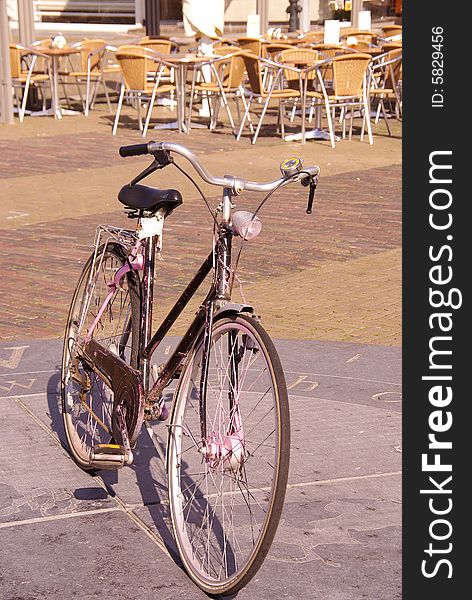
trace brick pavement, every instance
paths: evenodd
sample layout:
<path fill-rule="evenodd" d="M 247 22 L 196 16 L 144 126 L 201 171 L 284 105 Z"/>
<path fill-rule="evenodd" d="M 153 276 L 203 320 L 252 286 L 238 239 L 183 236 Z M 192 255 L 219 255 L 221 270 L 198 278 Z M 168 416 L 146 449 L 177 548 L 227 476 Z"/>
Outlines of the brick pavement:
<path fill-rule="evenodd" d="M 245 141 L 238 145 L 225 129 L 216 134 L 196 129 L 190 137 L 167 131 L 164 138 L 186 144 L 197 152 L 210 170 L 235 170 L 255 179 L 274 178 L 279 160 L 292 152 L 305 156 L 307 164 L 319 162 L 323 173 L 319 187 L 314 218 L 305 214 L 306 190 L 293 187 L 282 189 L 261 212 L 264 224 L 263 235 L 244 248 L 240 277 L 255 298 L 269 330 L 279 336 L 399 344 L 400 286 L 399 254 L 391 253 L 391 267 L 385 273 L 382 260 L 375 259 L 400 246 L 400 178 L 401 142 L 399 137 L 385 138 L 380 125 L 374 146 L 354 140 L 341 142 L 334 151 L 324 142 L 312 142 L 303 147 L 294 143 L 284 145 L 277 137 L 263 137 L 254 148 Z M 131 225 L 122 215 L 115 197 L 120 186 L 145 163 L 137 159 L 120 162 L 116 152 L 119 145 L 139 142 L 138 131 L 123 128 L 116 139 L 109 135 L 109 115 L 95 110 L 91 119 L 70 118 L 56 124 L 52 119 L 28 119 L 22 128 L 0 128 L 0 173 L 4 212 L 0 220 L 2 250 L 0 264 L 2 270 L 0 336 L 4 340 L 61 336 L 71 292 L 82 264 L 90 250 L 97 222 Z M 187 185 L 184 191 L 184 205 L 169 218 L 158 298 L 159 306 L 169 305 L 208 251 L 211 237 L 211 221 L 195 192 Z M 279 316 L 277 295 L 282 276 L 289 294 L 291 276 L 295 285 L 306 279 L 306 290 L 296 286 L 294 296 L 306 300 L 290 318 L 290 326 Z M 359 307 L 368 304 L 370 317 L 377 320 L 384 315 L 386 297 L 395 316 L 387 327 L 385 322 L 373 332 L 366 333 L 363 320 L 366 315 Z M 342 315 L 336 315 L 336 294 L 350 297 L 355 289 L 356 305 L 352 302 Z M 355 265 L 363 256 L 366 273 L 371 269 L 370 285 L 364 286 Z M 253 194 L 238 200 L 238 207 L 253 208 L 261 198 Z M 85 200 L 92 177 L 100 180 L 102 187 L 97 195 Z M 330 272 L 342 274 L 343 288 L 335 287 L 336 274 L 329 280 L 325 275 Z M 315 315 L 309 304 L 315 290 L 319 310 Z M 314 284 L 321 265 L 323 286 Z M 376 285 L 378 302 L 372 302 L 372 283 Z M 320 320 L 320 327 L 309 325 L 315 317 Z M 339 320 L 351 325 L 339 329 Z M 339 271 L 340 261 L 347 264 Z"/>
<path fill-rule="evenodd" d="M 269 136 L 255 147 L 231 142 L 222 152 L 215 141 L 221 139 L 203 130 L 179 141 L 199 145 L 207 168 L 218 173 L 236 171 L 254 179 L 272 179 L 282 158 L 295 153 L 305 157 L 307 164 L 320 163 L 323 174 L 314 218 L 304 214 L 306 191 L 285 189 L 265 208 L 263 234 L 247 247 L 242 265 L 246 296 L 263 312 L 264 324 L 274 336 L 302 338 L 295 341 L 276 339 L 290 394 L 292 439 L 289 489 L 278 534 L 260 573 L 238 596 L 241 600 L 287 598 L 395 599 L 401 597 L 401 438 L 400 349 L 385 344 L 399 345 L 400 289 L 400 139 L 383 137 L 379 127 L 373 148 L 356 140 L 340 143 L 334 151 L 326 143 L 284 144 Z M 2 283 L 0 339 L 27 341 L 0 344 L 0 391 L 4 417 L 0 440 L 0 526 L 5 557 L 0 580 L 0 597 L 93 598 L 104 596 L 126 598 L 204 598 L 166 554 L 176 552 L 169 531 L 165 469 L 146 435 L 140 437 L 133 468 L 91 477 L 75 467 L 60 446 L 63 433 L 58 406 L 60 339 L 31 339 L 60 337 L 71 291 L 82 262 L 88 253 L 97 221 L 126 222 L 117 208 L 116 191 L 142 163 L 115 159 L 111 156 L 121 142 L 139 142 L 136 131 L 124 131 L 114 141 L 95 110 L 90 119 L 27 119 L 23 127 L 0 128 L 3 166 L 18 171 L 0 179 L 0 232 Z M 185 203 L 169 218 L 164 262 L 158 264 L 164 278 L 157 304 L 165 304 L 179 289 L 211 238 L 210 221 L 194 191 L 184 182 Z M 255 195 L 237 203 L 243 209 L 256 202 Z M 165 439 L 167 428 L 157 425 L 159 440 Z M 129 566 L 123 578 L 122 556 Z M 339 340 L 372 344 L 342 344 Z"/>

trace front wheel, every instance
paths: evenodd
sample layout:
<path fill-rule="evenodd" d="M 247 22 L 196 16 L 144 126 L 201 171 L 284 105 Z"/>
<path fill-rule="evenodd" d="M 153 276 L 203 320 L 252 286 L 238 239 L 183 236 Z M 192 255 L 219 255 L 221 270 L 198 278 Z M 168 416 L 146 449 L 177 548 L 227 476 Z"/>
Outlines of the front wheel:
<path fill-rule="evenodd" d="M 206 439 L 202 439 L 199 405 L 200 384 L 203 348 L 203 334 L 199 337 L 184 367 L 176 393 L 170 426 L 168 463 L 170 507 L 175 537 L 181 558 L 190 577 L 208 594 L 231 595 L 247 584 L 260 567 L 272 543 L 282 511 L 289 468 L 290 430 L 287 390 L 281 365 L 275 348 L 267 333 L 254 318 L 239 314 L 235 316 L 224 316 L 214 321 L 210 351 L 206 403 Z"/>

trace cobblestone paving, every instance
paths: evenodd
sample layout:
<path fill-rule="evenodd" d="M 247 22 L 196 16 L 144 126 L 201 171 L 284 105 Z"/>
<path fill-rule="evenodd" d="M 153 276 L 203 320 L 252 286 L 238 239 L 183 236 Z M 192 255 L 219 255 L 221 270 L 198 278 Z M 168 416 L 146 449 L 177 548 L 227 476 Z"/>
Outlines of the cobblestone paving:
<path fill-rule="evenodd" d="M 387 270 L 390 280 L 386 280 L 381 261 L 372 261 L 372 281 L 361 294 L 362 285 L 355 267 L 350 275 L 349 265 L 358 259 L 371 257 L 398 248 L 401 243 L 401 169 L 398 158 L 400 143 L 387 145 L 387 159 L 382 167 L 368 168 L 369 155 L 376 152 L 376 146 L 346 141 L 334 150 L 320 145 L 307 145 L 303 152 L 317 157 L 323 151 L 331 152 L 333 162 L 347 151 L 344 172 L 322 176 L 317 193 L 314 216 L 305 215 L 307 189 L 287 186 L 273 196 L 260 213 L 264 224 L 262 236 L 245 246 L 240 263 L 239 277 L 258 300 L 257 308 L 269 316 L 263 321 L 281 337 L 301 337 L 398 344 L 400 339 L 399 325 L 400 303 L 400 268 Z M 114 139 L 103 126 L 104 117 L 100 114 L 95 131 L 88 122 L 74 119 L 59 124 L 60 133 L 56 135 L 49 120 L 43 120 L 44 130 L 32 119 L 16 138 L 9 130 L 0 130 L 0 178 L 10 203 L 9 185 L 23 196 L 13 208 L 34 213 L 35 198 L 41 199 L 42 223 L 22 227 L 19 219 L 0 221 L 2 284 L 0 288 L 0 340 L 53 337 L 62 336 L 69 302 L 78 275 L 91 249 L 96 224 L 103 223 L 132 227 L 133 223 L 124 217 L 117 202 L 115 212 L 101 212 L 98 201 L 91 214 L 75 217 L 73 207 L 74 189 L 70 189 L 71 206 L 56 214 L 54 205 L 44 201 L 46 189 L 30 189 L 29 181 L 36 181 L 39 173 L 52 175 L 82 170 L 81 185 L 87 187 L 87 170 L 99 168 L 103 179 L 109 183 L 109 199 L 115 197 L 124 180 L 116 181 L 116 171 L 107 181 L 107 167 L 119 165 L 117 150 L 120 145 L 140 142 L 137 131 L 123 128 Z M 210 218 L 199 198 L 187 194 L 181 207 L 169 218 L 163 255 L 164 259 L 159 265 L 158 306 L 168 306 L 178 295 L 210 249 L 212 229 Z M 266 179 L 267 155 L 287 152 L 276 137 L 262 137 L 256 147 L 237 144 L 227 130 L 215 135 L 201 129 L 188 137 L 167 131 L 164 138 L 184 143 L 200 155 L 211 172 L 213 156 L 223 153 L 231 170 L 238 172 L 231 159 L 233 151 L 240 158 L 242 148 L 247 147 L 249 164 L 262 163 L 258 179 Z M 351 305 L 341 320 L 352 323 L 340 332 L 338 319 L 328 310 L 336 292 L 347 296 L 355 289 L 359 307 L 364 302 L 370 306 L 370 317 L 375 318 L 383 314 L 386 294 L 390 297 L 396 315 L 382 338 L 382 327 L 372 335 L 362 336 L 363 324 L 355 307 Z M 337 275 L 343 278 L 343 290 L 332 287 L 316 288 L 316 296 L 325 298 L 318 304 L 325 312 L 316 316 L 324 324 L 319 328 L 306 325 L 313 316 L 309 304 L 319 266 L 324 266 L 324 281 L 331 267 L 343 261 L 348 266 Z M 276 291 L 283 276 L 286 293 L 309 301 L 293 322 L 281 324 Z M 238 200 L 238 208 L 254 209 L 262 197 L 249 194 Z M 379 305 L 371 305 L 372 282 L 378 281 Z M 306 292 L 298 285 L 301 277 L 307 280 Z M 362 164 L 356 154 L 360 150 L 366 158 Z M 143 166 L 136 161 L 136 171 Z M 215 207 L 217 196 L 210 200 Z"/>

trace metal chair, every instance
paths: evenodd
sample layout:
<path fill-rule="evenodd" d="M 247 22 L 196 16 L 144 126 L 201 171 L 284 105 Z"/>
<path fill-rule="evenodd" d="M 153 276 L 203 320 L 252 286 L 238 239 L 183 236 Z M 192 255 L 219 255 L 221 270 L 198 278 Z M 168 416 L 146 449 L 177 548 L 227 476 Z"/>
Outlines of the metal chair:
<path fill-rule="evenodd" d="M 80 66 L 79 70 L 73 69 L 62 74 L 65 83 L 70 83 L 67 78 L 72 78 L 76 83 L 82 103 L 85 117 L 87 116 L 95 101 L 98 89 L 98 85 L 101 84 L 104 91 L 108 107 L 110 113 L 112 112 L 110 100 L 104 77 L 103 66 L 104 57 L 107 49 L 106 41 L 98 39 L 90 40 L 87 39 L 80 42 L 76 45 L 80 50 Z M 85 100 L 79 87 L 81 83 L 85 83 L 86 87 Z M 92 83 L 94 84 L 92 91 Z"/>
<path fill-rule="evenodd" d="M 10 62 L 12 85 L 19 116 L 19 121 L 23 122 L 26 110 L 26 106 L 29 90 L 32 85 L 42 92 L 41 93 L 43 104 L 43 111 L 45 108 L 46 99 L 43 87 L 47 82 L 51 88 L 48 56 L 35 49 L 25 47 L 18 44 L 10 44 Z M 35 70 L 38 59 L 45 59 L 44 63 L 47 73 L 36 73 Z M 17 90 L 19 88 L 23 90 L 23 95 L 21 105 L 18 97 Z M 22 61 L 29 59 L 29 65 L 26 71 L 23 66 Z"/>
<path fill-rule="evenodd" d="M 247 105 L 244 95 L 244 90 L 242 86 L 245 66 L 241 51 L 233 46 L 224 46 L 219 48 L 214 48 L 214 53 L 221 56 L 198 65 L 193 71 L 187 123 L 187 131 L 191 130 L 191 123 L 192 111 L 195 95 L 199 93 L 215 99 L 214 105 L 211 111 L 210 130 L 214 130 L 216 126 L 220 103 L 225 107 L 233 133 L 235 133 L 235 123 L 228 102 L 228 96 L 235 98 L 239 116 L 239 107 L 238 100 L 240 96 L 246 110 Z M 210 80 L 206 82 L 203 76 L 198 83 L 197 79 L 204 69 L 210 70 Z"/>
<path fill-rule="evenodd" d="M 283 73 L 287 70 L 300 74 L 300 70 L 289 66 L 282 66 L 278 63 L 244 51 L 243 56 L 249 81 L 250 93 L 249 100 L 237 136 L 237 140 L 239 140 L 243 130 L 246 120 L 248 120 L 252 133 L 253 129 L 250 117 L 250 107 L 254 100 L 264 101 L 261 115 L 251 143 L 255 144 L 261 128 L 262 123 L 271 100 L 272 99 L 278 100 L 278 120 L 283 140 L 285 136 L 284 127 L 284 115 L 285 101 L 292 100 L 301 96 L 300 90 L 301 86 L 293 87 L 284 86 Z M 270 72 L 270 76 L 264 79 L 264 70 Z"/>
<path fill-rule="evenodd" d="M 308 48 L 297 47 L 281 51 L 276 57 L 275 60 L 283 65 L 287 64 L 298 69 L 305 69 L 316 64 L 320 61 L 320 55 L 318 51 Z M 288 83 L 288 87 L 296 89 L 300 84 L 300 72 L 284 69 L 284 80 Z M 297 105 L 298 105 L 298 99 L 295 99 L 292 111 L 290 117 L 290 122 L 293 122 Z M 308 73 L 307 77 L 312 80 L 317 76 L 314 70 Z M 309 119 L 310 123 L 313 116 L 313 105 L 310 110 Z M 304 90 L 300 90 L 302 95 Z"/>
<path fill-rule="evenodd" d="M 127 99 L 137 107 L 139 128 L 145 138 L 155 100 L 157 94 L 165 94 L 175 90 L 175 85 L 168 83 L 162 84 L 161 79 L 165 69 L 172 66 L 161 58 L 159 54 L 139 45 L 128 45 L 117 49 L 116 56 L 121 68 L 122 80 L 117 110 L 113 127 L 112 134 L 116 134 L 123 101 Z M 155 65 L 155 76 L 153 81 L 149 81 L 147 77 L 149 66 L 153 61 Z M 144 126 L 142 120 L 142 104 L 144 100 L 148 105 Z"/>
<path fill-rule="evenodd" d="M 354 111 L 356 107 L 363 111 L 363 122 L 367 123 L 369 143 L 373 145 L 373 140 L 370 119 L 368 89 L 367 91 L 368 69 L 371 62 L 371 56 L 367 54 L 354 53 L 337 56 L 320 63 L 314 67 L 310 67 L 303 72 L 305 87 L 305 101 L 309 98 L 320 108 L 324 105 L 329 128 L 331 147 L 335 148 L 335 138 L 333 120 L 331 112 L 338 108 L 342 108 L 343 135 L 345 131 L 346 110 L 350 109 L 351 120 L 350 125 L 349 140 L 352 136 L 352 131 Z M 319 88 L 310 88 L 310 74 L 312 70 L 316 71 Z M 361 131 L 361 141 L 364 136 L 364 126 Z M 328 72 L 333 78 L 326 81 Z"/>
<path fill-rule="evenodd" d="M 397 119 L 401 118 L 402 103 L 401 92 L 402 66 L 402 48 L 391 51 L 381 55 L 372 60 L 370 67 L 370 83 L 369 90 L 370 100 L 377 100 L 375 123 L 378 123 L 381 112 L 385 121 L 389 136 L 391 132 L 385 108 L 385 101 L 394 104 L 394 112 Z"/>
<path fill-rule="evenodd" d="M 138 44 L 146 47 L 157 52 L 164 54 L 169 54 L 177 49 L 177 45 L 171 41 L 167 39 L 159 38 L 152 38 L 145 36 L 139 40 Z"/>
<path fill-rule="evenodd" d="M 376 44 L 378 39 L 378 33 L 371 31 L 354 29 L 350 29 L 348 32 L 342 31 L 341 34 L 341 41 L 345 41 L 349 37 L 355 37 L 359 41 L 366 42 L 369 44 Z"/>
<path fill-rule="evenodd" d="M 402 25 L 388 25 L 383 27 L 382 28 L 383 36 L 384 38 L 388 38 L 394 36 L 401 35 L 402 33 Z"/>
<path fill-rule="evenodd" d="M 312 31 L 305 32 L 303 37 L 299 41 L 298 45 L 301 45 L 317 43 L 323 43 L 324 39 L 324 30 L 310 30 Z"/>

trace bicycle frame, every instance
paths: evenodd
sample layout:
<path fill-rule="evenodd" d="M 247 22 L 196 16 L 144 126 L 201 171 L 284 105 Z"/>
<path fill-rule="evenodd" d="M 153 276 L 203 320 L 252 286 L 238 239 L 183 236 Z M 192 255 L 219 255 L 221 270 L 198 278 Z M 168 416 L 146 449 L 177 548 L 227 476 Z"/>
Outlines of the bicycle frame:
<path fill-rule="evenodd" d="M 158 237 L 154 234 L 137 241 L 133 249 L 129 252 L 126 264 L 116 271 L 112 281 L 108 283 L 110 290 L 98 312 L 96 317 L 86 336 L 86 342 L 90 342 L 94 330 L 123 279 L 131 270 L 142 271 L 141 336 L 139 341 L 138 368 L 141 374 L 146 409 L 151 411 L 159 400 L 164 389 L 174 377 L 198 336 L 204 326 L 203 361 L 202 377 L 200 384 L 200 408 L 202 439 L 206 439 L 206 386 L 213 317 L 215 308 L 219 308 L 231 300 L 230 281 L 231 252 L 233 232 L 229 225 L 231 218 L 231 190 L 225 187 L 221 207 L 222 217 L 217 234 L 215 246 L 153 335 L 152 336 L 152 323 L 155 261 Z M 214 274 L 210 289 L 194 319 L 172 354 L 163 366 L 155 383 L 150 388 L 150 362 L 153 354 L 212 269 Z"/>

